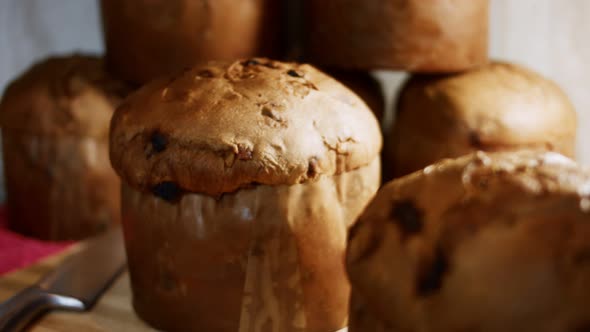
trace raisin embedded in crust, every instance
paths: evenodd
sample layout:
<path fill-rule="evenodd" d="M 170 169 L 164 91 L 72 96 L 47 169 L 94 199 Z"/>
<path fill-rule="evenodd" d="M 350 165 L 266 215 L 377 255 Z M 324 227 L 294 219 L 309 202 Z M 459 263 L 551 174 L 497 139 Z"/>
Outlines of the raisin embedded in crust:
<path fill-rule="evenodd" d="M 292 77 L 301 78 L 302 76 L 301 74 L 296 71 L 292 69 L 288 71 L 287 74 Z"/>
<path fill-rule="evenodd" d="M 417 295 L 423 297 L 431 295 L 437 291 L 442 287 L 444 277 L 449 269 L 449 263 L 446 255 L 442 248 L 438 247 L 435 252 L 434 259 L 423 269 L 418 274 L 418 278 L 416 286 L 416 291 Z"/>
<path fill-rule="evenodd" d="M 151 136 L 150 139 L 153 151 L 157 152 L 158 153 L 163 151 L 166 149 L 168 141 L 165 135 L 158 131 L 154 131 Z"/>
<path fill-rule="evenodd" d="M 181 188 L 175 183 L 171 181 L 166 181 L 155 185 L 152 189 L 152 193 L 156 196 L 161 198 L 169 202 L 174 202 L 178 201 L 183 192 Z"/>
<path fill-rule="evenodd" d="M 417 208 L 412 201 L 406 200 L 407 201 L 396 202 L 393 207 L 391 211 L 391 217 L 400 230 L 402 237 L 403 238 L 414 235 L 420 233 L 423 227 L 423 214 L 421 210 Z"/>
<path fill-rule="evenodd" d="M 247 60 L 243 62 L 243 66 L 251 66 L 258 65 L 261 63 L 255 59 L 250 59 L 248 60 Z"/>

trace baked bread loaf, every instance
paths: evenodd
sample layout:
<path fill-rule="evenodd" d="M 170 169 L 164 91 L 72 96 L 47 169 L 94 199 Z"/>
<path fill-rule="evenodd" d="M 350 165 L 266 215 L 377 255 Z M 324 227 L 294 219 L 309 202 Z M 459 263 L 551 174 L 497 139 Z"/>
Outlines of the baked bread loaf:
<path fill-rule="evenodd" d="M 451 72 L 460 71 L 485 64 L 488 57 L 488 0 L 375 0 L 369 1 L 347 0 L 304 0 L 305 28 L 304 52 L 307 60 L 319 64 L 344 68 L 371 69 L 401 69 L 414 72 Z"/>
<path fill-rule="evenodd" d="M 327 70 L 326 72 L 331 76 L 343 84 L 357 94 L 367 105 L 371 109 L 378 120 L 382 122 L 385 109 L 385 97 L 384 97 L 380 82 L 368 72 L 358 71 L 347 71 Z"/>
<path fill-rule="evenodd" d="M 335 331 L 345 326 L 347 320 L 349 285 L 344 272 L 344 253 L 347 227 L 356 219 L 379 186 L 381 140 L 378 123 L 366 105 L 351 91 L 311 66 L 255 58 L 231 63 L 214 62 L 198 66 L 179 75 L 149 83 L 127 99 L 117 110 L 111 124 L 111 159 L 114 167 L 123 180 L 123 222 L 135 311 L 156 328 L 170 331 Z"/>
<path fill-rule="evenodd" d="M 35 65 L 9 85 L 0 104 L 0 116 L 9 220 L 9 226 L 20 233 L 46 240 L 65 240 L 80 239 L 93 235 L 119 220 L 120 208 L 120 181 L 109 163 L 108 146 L 109 121 L 116 106 L 129 90 L 128 86 L 104 73 L 101 59 L 89 56 L 74 55 L 47 59 Z"/>
<path fill-rule="evenodd" d="M 125 79 L 138 83 L 144 83 L 155 77 L 172 73 L 199 62 L 210 60 L 235 59 L 243 57 L 262 56 L 277 57 L 281 56 L 284 48 L 281 39 L 281 5 L 279 1 L 271 0 L 200 0 L 101 0 L 101 6 L 107 63 L 111 70 Z"/>
<path fill-rule="evenodd" d="M 395 177 L 407 174 L 427 166 L 443 158 L 453 158 L 478 150 L 493 151 L 526 148 L 542 148 L 559 152 L 569 157 L 574 157 L 577 122 L 576 112 L 566 95 L 556 84 L 525 68 L 509 63 L 492 63 L 484 67 L 455 75 L 414 75 L 403 87 L 397 100 L 396 120 L 386 140 L 384 158 L 388 164 L 383 174 L 392 172 Z"/>
<path fill-rule="evenodd" d="M 590 264 L 588 259 L 590 236 L 590 172 L 579 168 L 572 160 L 554 152 L 519 151 L 490 153 L 478 152 L 453 160 L 446 160 L 389 183 L 383 187 L 350 231 L 347 254 L 347 268 L 352 286 L 349 332 L 386 332 L 411 331 L 434 332 L 467 331 L 508 332 L 533 331 L 554 332 L 587 330 L 590 313 L 587 304 L 590 297 Z"/>

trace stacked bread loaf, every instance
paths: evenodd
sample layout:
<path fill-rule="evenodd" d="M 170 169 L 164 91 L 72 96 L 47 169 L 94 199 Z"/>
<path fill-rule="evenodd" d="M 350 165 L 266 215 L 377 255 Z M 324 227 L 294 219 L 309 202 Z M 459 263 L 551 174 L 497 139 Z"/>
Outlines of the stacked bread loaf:
<path fill-rule="evenodd" d="M 543 148 L 561 153 L 569 157 L 574 157 L 577 125 L 577 116 L 568 98 L 556 84 L 528 69 L 509 63 L 492 62 L 484 66 L 463 72 L 449 75 L 413 75 L 402 87 L 396 105 L 396 119 L 388 136 L 384 156 L 387 171 L 383 174 L 387 178 L 398 177 L 420 169 L 443 158 L 454 158 L 477 150 L 494 151 Z"/>
<path fill-rule="evenodd" d="M 127 80 L 143 83 L 162 75 L 169 74 L 206 60 L 230 60 L 255 56 L 281 57 L 284 51 L 281 24 L 281 2 L 274 0 L 199 0 L 101 0 L 101 7 L 106 48 L 106 59 L 111 70 Z"/>
<path fill-rule="evenodd" d="M 38 63 L 17 79 L 8 87 L 0 104 L 0 120 L 6 181 L 9 224 L 11 228 L 24 234 L 47 240 L 76 240 L 95 234 L 118 222 L 120 214 L 119 180 L 110 165 L 108 153 L 109 124 L 113 111 L 130 89 L 127 85 L 107 74 L 100 59 L 92 56 L 73 55 L 52 58 Z"/>
<path fill-rule="evenodd" d="M 573 157 L 575 149 L 576 115 L 567 97 L 557 85 L 530 70 L 514 64 L 487 61 L 488 0 L 385 0 L 366 2 L 339 0 L 313 1 L 307 1 L 310 14 L 306 44 L 309 57 L 323 63 L 341 67 L 407 70 L 410 76 L 399 92 L 393 111 L 394 124 L 388 123 L 383 126 L 391 129 L 386 136 L 383 156 L 385 180 L 411 173 L 443 158 L 453 158 L 478 150 L 492 151 L 542 147 Z M 324 17 L 324 12 L 333 14 Z"/>
<path fill-rule="evenodd" d="M 306 57 L 311 61 L 340 68 L 405 70 L 413 72 L 456 72 L 485 64 L 487 60 L 488 38 L 488 0 L 381 0 L 367 1 L 345 0 L 304 0 L 305 25 L 304 46 Z"/>

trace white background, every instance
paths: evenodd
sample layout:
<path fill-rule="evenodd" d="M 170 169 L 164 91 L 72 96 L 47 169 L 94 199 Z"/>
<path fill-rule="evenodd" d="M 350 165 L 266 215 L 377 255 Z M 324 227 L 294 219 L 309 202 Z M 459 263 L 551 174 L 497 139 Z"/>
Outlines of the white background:
<path fill-rule="evenodd" d="M 579 115 L 578 158 L 583 164 L 590 164 L 590 144 L 586 144 L 590 136 L 590 0 L 491 0 L 491 57 L 499 59 L 508 60 L 523 64 L 554 80 L 562 86 L 573 102 Z M 28 67 L 31 63 L 50 54 L 78 51 L 101 53 L 103 48 L 96 0 L 0 0 L 0 91 L 4 90 L 5 84 Z M 379 76 L 385 79 L 385 89 L 390 101 L 403 74 L 379 72 Z M 0 200 L 4 197 L 2 187 L 0 183 Z"/>

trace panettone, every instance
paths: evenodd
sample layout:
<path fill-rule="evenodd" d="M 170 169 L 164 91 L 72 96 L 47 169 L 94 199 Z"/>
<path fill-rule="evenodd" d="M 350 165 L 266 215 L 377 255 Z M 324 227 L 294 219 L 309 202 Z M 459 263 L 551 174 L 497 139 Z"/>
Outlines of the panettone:
<path fill-rule="evenodd" d="M 410 331 L 436 332 L 475 331 L 499 332 L 540 331 L 546 332 L 583 331 L 588 328 L 590 288 L 590 266 L 588 256 L 590 249 L 590 173 L 562 155 L 552 152 L 524 151 L 485 153 L 480 151 L 454 160 L 445 160 L 387 184 L 380 191 L 350 231 L 347 253 L 347 268 L 352 286 L 349 332 L 387 332 Z"/>
<path fill-rule="evenodd" d="M 48 240 L 80 239 L 97 233 L 119 220 L 120 208 L 120 181 L 109 163 L 108 146 L 109 124 L 113 111 L 123 97 L 130 91 L 130 87 L 105 73 L 102 60 L 91 56 L 74 55 L 50 58 L 35 65 L 9 85 L 0 104 L 0 116 L 9 220 L 9 227 L 24 234 Z"/>
<path fill-rule="evenodd" d="M 140 316 L 157 328 L 172 331 L 333 331 L 345 326 L 348 312 L 349 285 L 344 272 L 344 252 L 347 228 L 356 218 L 379 187 L 381 138 L 377 121 L 366 105 L 351 91 L 311 66 L 255 58 L 233 62 L 215 62 L 195 67 L 180 74 L 152 82 L 128 98 L 114 115 L 111 128 L 111 161 L 123 180 L 123 221 L 135 310 Z"/>

